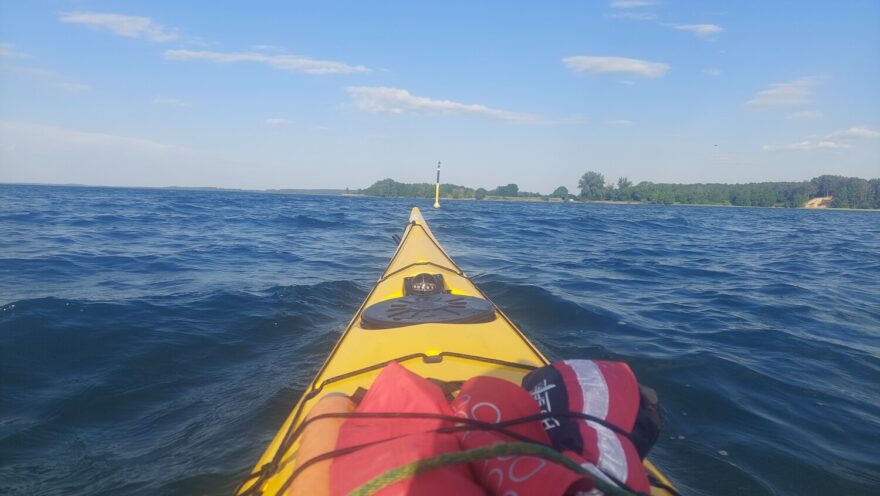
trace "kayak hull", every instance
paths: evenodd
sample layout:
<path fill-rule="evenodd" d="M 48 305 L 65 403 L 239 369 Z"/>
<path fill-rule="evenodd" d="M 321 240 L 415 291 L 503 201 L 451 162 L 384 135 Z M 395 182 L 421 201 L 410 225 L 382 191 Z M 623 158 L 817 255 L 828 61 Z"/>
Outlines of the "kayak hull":
<path fill-rule="evenodd" d="M 368 388 L 386 363 L 396 361 L 419 376 L 446 381 L 461 381 L 476 376 L 493 376 L 519 384 L 528 370 L 548 364 L 548 360 L 494 304 L 495 319 L 490 322 L 474 323 L 428 323 L 381 329 L 364 328 L 361 317 L 365 309 L 376 303 L 403 296 L 404 279 L 425 273 L 442 275 L 446 289 L 453 294 L 488 299 L 467 277 L 442 248 L 428 227 L 418 209 L 414 207 L 403 236 L 388 266 L 345 330 L 314 379 L 256 465 L 251 477 L 240 486 L 238 494 L 260 493 L 268 495 L 281 494 L 286 487 L 295 466 L 298 441 L 290 443 L 286 440 L 318 400 L 328 393 L 354 394 L 358 388 Z M 672 486 L 647 460 L 644 466 L 662 483 Z M 669 494 L 660 488 L 651 494 Z"/>

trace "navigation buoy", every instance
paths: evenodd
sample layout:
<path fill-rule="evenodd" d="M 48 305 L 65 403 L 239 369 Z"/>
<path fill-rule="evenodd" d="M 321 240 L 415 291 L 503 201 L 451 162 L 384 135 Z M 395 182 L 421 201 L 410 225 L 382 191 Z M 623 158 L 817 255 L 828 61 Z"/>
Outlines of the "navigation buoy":
<path fill-rule="evenodd" d="M 435 190 L 435 197 L 434 208 L 439 208 L 440 206 L 439 202 L 440 184 L 440 171 L 441 163 L 442 162 L 438 161 L 437 166 L 437 172 Z"/>

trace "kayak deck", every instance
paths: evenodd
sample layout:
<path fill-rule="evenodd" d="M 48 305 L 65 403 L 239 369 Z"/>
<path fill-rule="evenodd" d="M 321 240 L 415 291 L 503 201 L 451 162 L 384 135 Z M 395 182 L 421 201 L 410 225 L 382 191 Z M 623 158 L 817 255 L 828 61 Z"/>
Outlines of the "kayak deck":
<path fill-rule="evenodd" d="M 434 237 L 417 208 L 413 208 L 408 224 L 395 253 L 386 269 L 351 321 L 318 373 L 258 462 L 251 475 L 240 487 L 237 494 L 283 494 L 294 470 L 298 441 L 288 442 L 289 434 L 298 427 L 314 404 L 326 394 L 334 392 L 352 395 L 359 388 L 368 388 L 386 363 L 396 361 L 420 376 L 445 381 L 458 381 L 481 375 L 498 377 L 519 385 L 523 376 L 532 368 L 544 366 L 549 362 L 509 319 L 494 305 L 494 321 L 478 323 L 426 323 L 379 329 L 365 328 L 361 317 L 365 309 L 377 303 L 404 296 L 404 279 L 426 273 L 442 275 L 445 288 L 452 294 L 489 300 L 465 275 L 446 253 Z M 667 485 L 672 485 L 646 459 L 645 466 L 656 479 Z M 670 494 L 665 490 L 653 488 L 651 494 Z"/>

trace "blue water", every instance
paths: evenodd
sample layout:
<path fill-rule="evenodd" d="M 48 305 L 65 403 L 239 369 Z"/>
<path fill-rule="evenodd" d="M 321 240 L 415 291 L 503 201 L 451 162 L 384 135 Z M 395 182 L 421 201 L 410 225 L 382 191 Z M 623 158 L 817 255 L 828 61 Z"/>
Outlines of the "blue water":
<path fill-rule="evenodd" d="M 411 205 L 421 206 L 435 234 L 465 271 L 552 357 L 628 360 L 643 383 L 658 389 L 666 426 L 651 458 L 688 494 L 880 494 L 880 213 L 866 212 L 662 206 L 447 202 L 436 212 L 427 201 L 275 195 L 255 193 L 0 185 L 0 494 L 228 494 L 254 464 L 389 259 Z"/>

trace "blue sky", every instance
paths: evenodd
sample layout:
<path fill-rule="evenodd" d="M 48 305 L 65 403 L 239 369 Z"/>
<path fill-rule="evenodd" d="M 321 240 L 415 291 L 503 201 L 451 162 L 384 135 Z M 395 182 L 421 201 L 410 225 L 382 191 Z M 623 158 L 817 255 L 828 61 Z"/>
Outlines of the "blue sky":
<path fill-rule="evenodd" d="M 621 0 L 562 2 L 297 2 L 110 2 L 82 1 L 0 2 L 0 181 L 153 186 L 208 186 L 254 188 L 359 188 L 385 177 L 411 182 L 431 182 L 436 161 L 444 161 L 443 181 L 488 188 L 515 181 L 521 189 L 548 193 L 561 184 L 574 190 L 583 171 L 596 169 L 612 181 L 620 176 L 657 182 L 740 182 L 807 179 L 823 173 L 880 177 L 880 3 L 875 0 L 833 2 Z"/>

